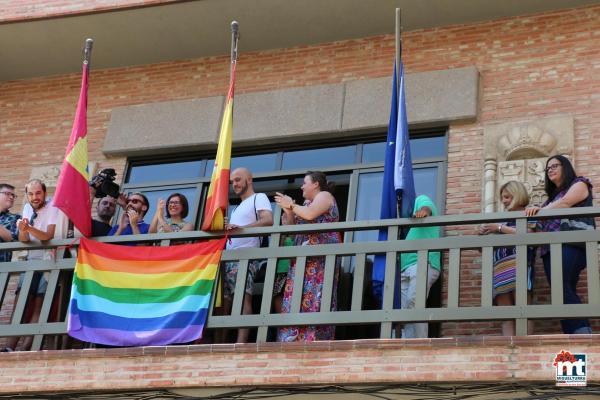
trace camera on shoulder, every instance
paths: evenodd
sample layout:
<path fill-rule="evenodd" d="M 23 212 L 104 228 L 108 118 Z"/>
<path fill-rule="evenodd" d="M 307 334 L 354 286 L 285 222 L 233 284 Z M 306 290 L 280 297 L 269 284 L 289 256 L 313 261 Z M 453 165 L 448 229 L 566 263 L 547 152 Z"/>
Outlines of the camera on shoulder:
<path fill-rule="evenodd" d="M 107 168 L 100 171 L 97 175 L 93 176 L 90 182 L 90 186 L 96 189 L 95 198 L 102 198 L 108 195 L 114 198 L 118 198 L 120 190 L 119 184 L 114 183 L 117 174 L 113 168 Z"/>

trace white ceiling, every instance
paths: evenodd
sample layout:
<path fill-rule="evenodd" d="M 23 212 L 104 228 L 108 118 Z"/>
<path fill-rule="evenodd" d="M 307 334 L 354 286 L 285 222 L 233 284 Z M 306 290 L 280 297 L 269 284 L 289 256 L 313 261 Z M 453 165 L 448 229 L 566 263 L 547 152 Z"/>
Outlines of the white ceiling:
<path fill-rule="evenodd" d="M 281 48 L 392 33 L 395 29 L 395 7 L 401 8 L 403 31 L 457 24 L 461 24 L 593 4 L 600 4 L 600 0 L 195 0 L 165 5 L 22 22 L 0 24 L 0 81 L 13 80 L 75 72 L 80 69 L 82 48 L 85 38 L 92 37 L 95 41 L 92 63 L 95 69 L 155 63 L 165 61 L 228 54 L 230 45 L 230 21 L 237 20 L 240 24 L 240 52 Z"/>

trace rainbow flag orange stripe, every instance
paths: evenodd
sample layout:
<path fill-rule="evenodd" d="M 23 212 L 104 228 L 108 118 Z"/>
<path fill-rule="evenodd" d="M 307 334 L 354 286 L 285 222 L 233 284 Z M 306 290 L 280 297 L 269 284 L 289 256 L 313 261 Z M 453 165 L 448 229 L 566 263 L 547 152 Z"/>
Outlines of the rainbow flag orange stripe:
<path fill-rule="evenodd" d="M 100 243 L 81 238 L 72 287 L 68 323 L 68 335 L 83 341 L 115 346 L 144 346 L 191 342 L 201 337 L 208 312 L 213 287 L 225 239 L 215 240 L 202 243 L 164 247 L 137 246 L 131 247 Z"/>
<path fill-rule="evenodd" d="M 89 66 L 84 62 L 83 66 L 82 79 L 79 99 L 69 142 L 67 146 L 66 152 L 53 201 L 53 204 L 64 212 L 82 234 L 86 236 L 91 236 L 91 203 L 89 187 L 87 127 L 87 101 Z"/>
<path fill-rule="evenodd" d="M 222 230 L 224 227 L 224 218 L 227 213 L 229 186 L 231 157 L 232 139 L 233 104 L 234 96 L 235 70 L 236 63 L 232 63 L 232 67 L 230 84 L 221 126 L 216 157 L 206 202 L 204 217 L 201 229 L 207 231 Z"/>

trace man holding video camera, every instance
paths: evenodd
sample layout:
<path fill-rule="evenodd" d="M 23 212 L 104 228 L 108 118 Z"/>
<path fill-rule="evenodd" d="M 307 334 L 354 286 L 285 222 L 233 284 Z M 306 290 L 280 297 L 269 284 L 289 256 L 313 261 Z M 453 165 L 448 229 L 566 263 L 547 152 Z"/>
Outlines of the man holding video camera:
<path fill-rule="evenodd" d="M 107 236 L 112 229 L 111 220 L 115 213 L 117 204 L 125 209 L 127 203 L 127 199 L 125 195 L 119 193 L 119 186 L 114 181 L 116 177 L 115 169 L 107 168 L 102 170 L 90 180 L 90 192 L 92 199 L 97 198 L 99 199 L 96 210 L 97 217 L 92 219 L 92 236 Z"/>

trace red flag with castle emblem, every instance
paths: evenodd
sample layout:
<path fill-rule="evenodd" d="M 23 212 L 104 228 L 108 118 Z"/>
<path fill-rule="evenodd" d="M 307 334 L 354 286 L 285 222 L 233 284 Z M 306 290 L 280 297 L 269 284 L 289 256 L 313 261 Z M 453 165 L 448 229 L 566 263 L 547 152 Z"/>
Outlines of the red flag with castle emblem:
<path fill-rule="evenodd" d="M 89 185 L 87 129 L 87 98 L 89 69 L 88 62 L 84 60 L 80 94 L 70 138 L 66 152 L 53 201 L 54 206 L 62 210 L 73 223 L 76 228 L 85 236 L 91 236 L 91 203 Z"/>

